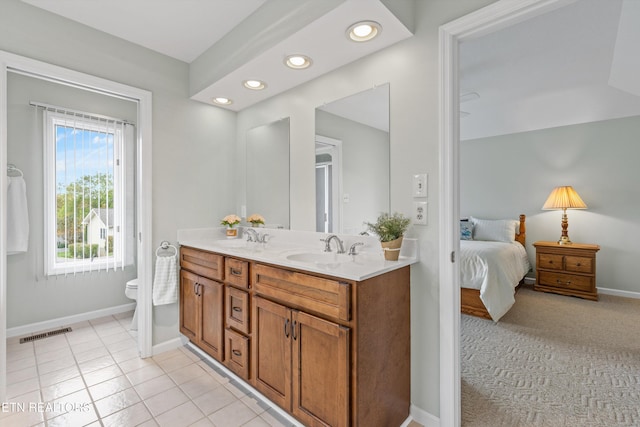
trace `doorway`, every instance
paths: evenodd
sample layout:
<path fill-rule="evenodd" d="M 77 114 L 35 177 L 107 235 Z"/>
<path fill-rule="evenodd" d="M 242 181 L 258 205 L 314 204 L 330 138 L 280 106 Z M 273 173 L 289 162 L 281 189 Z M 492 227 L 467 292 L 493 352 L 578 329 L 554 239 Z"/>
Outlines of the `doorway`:
<path fill-rule="evenodd" d="M 342 141 L 335 139 L 322 136 L 316 134 L 315 147 L 316 187 L 316 231 L 327 233 L 338 233 L 342 232 L 342 205 L 341 201 L 342 187 Z"/>
<path fill-rule="evenodd" d="M 152 258 L 151 239 L 152 235 L 151 208 L 152 177 L 151 172 L 151 130 L 152 126 L 151 109 L 151 93 L 147 91 L 31 59 L 0 50 L 0 165 L 7 165 L 7 130 L 8 122 L 7 99 L 7 73 L 15 73 L 131 101 L 136 104 L 138 130 L 136 138 L 136 171 L 135 176 L 136 198 L 136 212 L 135 216 L 137 251 L 138 256 L 137 271 L 139 282 L 138 305 L 138 349 L 141 357 L 152 356 L 152 327 L 151 296 Z M 7 226 L 7 175 L 3 172 L 0 176 L 0 207 L 0 293 L 0 400 L 4 401 L 6 397 L 6 378 L 7 254 L 6 230 Z"/>
<path fill-rule="evenodd" d="M 440 189 L 441 193 L 440 206 L 441 230 L 439 246 L 440 260 L 439 270 L 440 344 L 440 425 L 460 426 L 461 422 L 460 329 L 460 299 L 459 266 L 456 262 L 459 251 L 458 221 L 460 213 L 459 204 L 459 104 L 458 47 L 460 42 L 476 38 L 564 6 L 576 0 L 529 0 L 516 3 L 506 0 L 501 0 L 488 6 L 440 27 L 439 34 L 439 51 L 440 73 L 439 79 L 440 97 L 440 152 L 441 160 Z"/>

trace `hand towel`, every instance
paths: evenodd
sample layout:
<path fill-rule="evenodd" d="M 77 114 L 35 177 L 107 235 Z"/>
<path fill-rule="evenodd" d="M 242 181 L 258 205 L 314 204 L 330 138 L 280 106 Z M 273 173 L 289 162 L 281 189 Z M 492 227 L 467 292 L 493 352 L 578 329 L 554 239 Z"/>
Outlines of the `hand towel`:
<path fill-rule="evenodd" d="M 176 255 L 172 256 L 159 256 L 156 260 L 156 266 L 153 287 L 153 305 L 162 305 L 175 303 L 178 299 L 177 272 L 177 268 Z"/>
<path fill-rule="evenodd" d="M 23 177 L 8 177 L 7 200 L 7 254 L 10 255 L 26 252 L 28 248 L 29 232 L 29 225 L 26 190 L 26 184 Z"/>

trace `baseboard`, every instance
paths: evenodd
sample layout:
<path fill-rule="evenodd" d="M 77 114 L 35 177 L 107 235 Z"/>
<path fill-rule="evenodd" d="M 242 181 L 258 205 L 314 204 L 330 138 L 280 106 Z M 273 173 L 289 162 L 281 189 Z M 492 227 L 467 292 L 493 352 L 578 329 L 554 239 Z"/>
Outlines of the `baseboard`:
<path fill-rule="evenodd" d="M 155 355 L 181 347 L 183 347 L 188 341 L 185 337 L 181 336 L 174 339 L 169 340 L 153 346 L 152 351 L 152 355 L 155 356 Z"/>
<path fill-rule="evenodd" d="M 77 323 L 111 315 L 132 311 L 136 308 L 136 303 L 129 303 L 123 305 L 87 312 L 45 321 L 24 325 L 7 329 L 6 334 L 7 338 L 31 334 L 38 332 L 55 329 Z"/>
<path fill-rule="evenodd" d="M 598 287 L 597 289 L 600 294 L 617 296 L 629 298 L 640 299 L 640 292 L 629 291 Z"/>
<path fill-rule="evenodd" d="M 412 404 L 410 407 L 410 414 L 414 421 L 420 424 L 425 427 L 440 427 L 440 422 L 439 418 L 420 408 Z"/>

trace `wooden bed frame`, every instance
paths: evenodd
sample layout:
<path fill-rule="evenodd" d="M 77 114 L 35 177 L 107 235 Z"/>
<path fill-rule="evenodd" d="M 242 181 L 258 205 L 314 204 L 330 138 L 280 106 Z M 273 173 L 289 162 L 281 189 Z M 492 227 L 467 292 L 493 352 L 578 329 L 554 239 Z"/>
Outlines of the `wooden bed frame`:
<path fill-rule="evenodd" d="M 461 288 L 461 312 L 465 314 L 471 315 L 492 320 L 491 317 L 480 298 L 480 291 L 475 289 Z M 526 228 L 525 224 L 526 216 L 522 213 L 519 217 L 519 233 L 515 235 L 515 240 L 525 246 L 526 238 Z M 517 291 L 524 281 L 524 277 L 517 286 L 515 291 Z"/>

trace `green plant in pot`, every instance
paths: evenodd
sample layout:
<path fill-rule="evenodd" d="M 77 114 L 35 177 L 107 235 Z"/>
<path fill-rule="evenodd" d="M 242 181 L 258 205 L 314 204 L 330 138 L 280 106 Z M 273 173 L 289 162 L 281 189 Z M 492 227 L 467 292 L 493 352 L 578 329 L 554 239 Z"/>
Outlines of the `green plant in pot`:
<path fill-rule="evenodd" d="M 410 218 L 406 217 L 402 214 L 397 212 L 392 214 L 386 213 L 381 213 L 378 217 L 375 223 L 364 222 L 368 230 L 378 236 L 383 248 L 385 259 L 390 260 L 397 261 L 399 256 L 402 243 L 403 236 L 411 222 Z"/>

